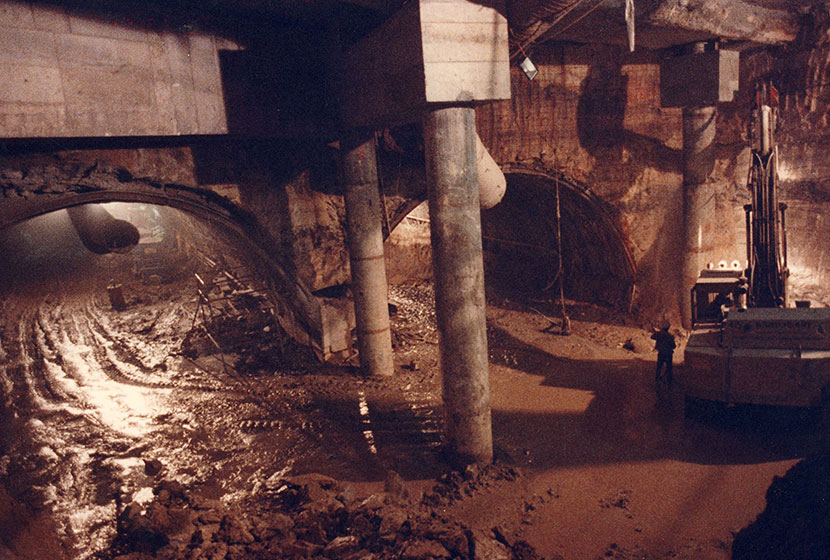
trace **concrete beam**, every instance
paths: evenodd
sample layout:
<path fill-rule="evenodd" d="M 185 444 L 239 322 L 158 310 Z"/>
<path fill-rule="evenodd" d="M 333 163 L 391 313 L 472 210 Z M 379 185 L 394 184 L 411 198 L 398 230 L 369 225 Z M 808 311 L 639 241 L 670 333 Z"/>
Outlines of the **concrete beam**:
<path fill-rule="evenodd" d="M 8 138 L 60 137 L 151 136 L 191 134 L 223 134 L 228 132 L 217 51 L 240 47 L 223 39 L 195 32 L 184 34 L 153 31 L 123 26 L 89 15 L 71 14 L 59 7 L 0 0 L 0 71 L 7 77 L 0 82 L 0 136 Z"/>
<path fill-rule="evenodd" d="M 777 9 L 746 0 L 635 0 L 638 43 L 649 48 L 662 48 L 715 38 L 724 38 L 768 44 L 779 44 L 793 41 L 800 26 L 798 14 L 788 9 Z M 511 24 L 517 42 L 526 49 L 534 43 L 554 39 L 615 44 L 627 43 L 624 16 L 625 0 L 602 0 L 595 2 L 554 3 L 549 0 L 522 0 L 511 4 Z M 512 53 L 514 59 L 521 56 L 520 49 L 515 48 Z"/>
<path fill-rule="evenodd" d="M 466 0 L 419 0 L 407 4 L 392 17 L 345 53 L 341 81 L 341 114 L 344 124 L 349 127 L 373 127 L 419 120 L 424 109 L 431 103 L 463 103 L 510 98 L 510 86 L 507 21 L 498 10 Z"/>

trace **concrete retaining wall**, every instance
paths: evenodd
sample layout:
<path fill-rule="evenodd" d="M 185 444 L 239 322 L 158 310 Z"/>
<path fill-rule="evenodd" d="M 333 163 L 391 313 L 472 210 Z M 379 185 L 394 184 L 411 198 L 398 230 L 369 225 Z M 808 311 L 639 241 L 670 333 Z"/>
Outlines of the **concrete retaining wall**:
<path fill-rule="evenodd" d="M 0 72 L 4 77 L 0 82 L 0 130 L 5 138 L 212 134 L 227 133 L 227 127 L 218 54 L 219 49 L 234 50 L 239 47 L 231 41 L 196 32 L 151 31 L 114 17 L 112 21 L 79 12 L 69 12 L 58 6 L 4 0 L 0 5 Z"/>

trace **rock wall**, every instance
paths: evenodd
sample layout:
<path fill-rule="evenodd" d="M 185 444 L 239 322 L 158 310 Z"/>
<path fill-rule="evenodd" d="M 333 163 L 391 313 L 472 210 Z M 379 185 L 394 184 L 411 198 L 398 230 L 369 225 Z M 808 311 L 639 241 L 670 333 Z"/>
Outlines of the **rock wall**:
<path fill-rule="evenodd" d="M 758 53 L 746 59 L 753 76 L 771 81 L 780 89 L 781 101 L 778 136 L 781 189 L 781 199 L 790 205 L 787 212 L 789 255 L 789 266 L 791 270 L 791 283 L 795 298 L 812 300 L 813 304 L 830 305 L 830 252 L 824 240 L 830 235 L 830 220 L 826 218 L 830 205 L 830 104 L 830 12 L 817 9 L 809 18 L 797 41 L 788 48 L 775 51 Z"/>
<path fill-rule="evenodd" d="M 565 174 L 589 186 L 595 195 L 610 206 L 636 263 L 637 275 L 634 308 L 646 321 L 666 315 L 675 320 L 678 316 L 679 266 L 682 260 L 682 110 L 660 107 L 659 54 L 646 52 L 630 54 L 618 48 L 600 45 L 581 46 L 569 45 L 538 49 L 532 57 L 540 72 L 532 82 L 514 67 L 511 100 L 480 107 L 477 112 L 477 127 L 485 144 L 500 164 L 520 163 Z M 743 204 L 749 201 L 745 186 L 749 160 L 747 129 L 755 74 L 751 60 L 743 60 L 741 92 L 734 102 L 719 105 L 715 151 L 716 164 L 709 178 L 715 194 L 707 203 L 706 219 L 702 232 L 702 264 L 724 260 L 746 260 Z"/>
<path fill-rule="evenodd" d="M 195 150 L 194 158 L 198 180 L 212 187 L 221 185 L 238 190 L 239 204 L 252 212 L 278 245 L 270 249 L 309 290 L 314 291 L 348 283 L 350 276 L 345 237 L 345 208 L 337 177 L 337 151 L 318 140 L 295 140 L 238 141 L 201 146 Z"/>
<path fill-rule="evenodd" d="M 431 245 L 428 206 L 424 201 L 402 220 L 398 226 L 394 228 L 385 243 L 385 249 L 387 280 L 391 285 L 400 284 L 410 281 L 420 281 L 432 279 Z"/>

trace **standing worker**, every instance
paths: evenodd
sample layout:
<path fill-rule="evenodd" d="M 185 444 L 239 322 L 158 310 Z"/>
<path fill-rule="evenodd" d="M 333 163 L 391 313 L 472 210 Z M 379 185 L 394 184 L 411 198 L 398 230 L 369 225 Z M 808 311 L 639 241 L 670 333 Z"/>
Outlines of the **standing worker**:
<path fill-rule="evenodd" d="M 665 379 L 669 385 L 672 383 L 672 366 L 673 352 L 676 347 L 675 338 L 669 331 L 670 325 L 666 324 L 658 331 L 653 333 L 651 338 L 655 341 L 655 348 L 658 353 L 655 380 L 659 382 L 661 379 Z M 665 364 L 665 372 L 663 375 L 662 370 Z"/>

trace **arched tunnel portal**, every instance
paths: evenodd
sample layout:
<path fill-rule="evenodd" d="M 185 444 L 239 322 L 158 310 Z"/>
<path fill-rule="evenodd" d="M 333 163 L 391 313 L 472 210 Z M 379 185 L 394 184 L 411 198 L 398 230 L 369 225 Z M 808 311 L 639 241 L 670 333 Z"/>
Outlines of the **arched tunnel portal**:
<path fill-rule="evenodd" d="M 558 293 L 558 276 L 561 272 L 565 298 L 615 306 L 629 306 L 636 275 L 635 265 L 626 241 L 608 205 L 595 195 L 589 187 L 558 172 L 527 169 L 517 166 L 504 166 L 507 188 L 503 201 L 493 208 L 482 212 L 482 224 L 486 274 L 490 285 L 497 290 L 537 297 Z M 559 267 L 559 256 L 557 235 L 561 235 L 561 271 Z M 559 198 L 560 218 L 557 225 L 557 189 Z"/>
<path fill-rule="evenodd" d="M 272 287 L 281 305 L 278 312 L 284 325 L 299 339 L 317 347 L 322 336 L 319 305 L 310 291 L 269 248 L 279 246 L 258 222 L 254 215 L 211 190 L 135 177 L 123 168 L 81 163 L 28 165 L 23 168 L 0 168 L 0 232 L 8 227 L 45 214 L 79 205 L 112 202 L 131 202 L 168 206 L 185 212 L 216 227 L 247 247 L 253 262 L 261 272 L 274 280 Z"/>
<path fill-rule="evenodd" d="M 168 206 L 189 212 L 209 221 L 216 221 L 247 235 L 256 234 L 251 229 L 250 217 L 234 204 L 210 190 L 134 177 L 125 169 L 94 164 L 65 163 L 61 164 L 28 166 L 24 169 L 16 168 L 0 168 L 0 229 L 46 213 L 82 204 L 110 202 L 138 202 Z"/>

